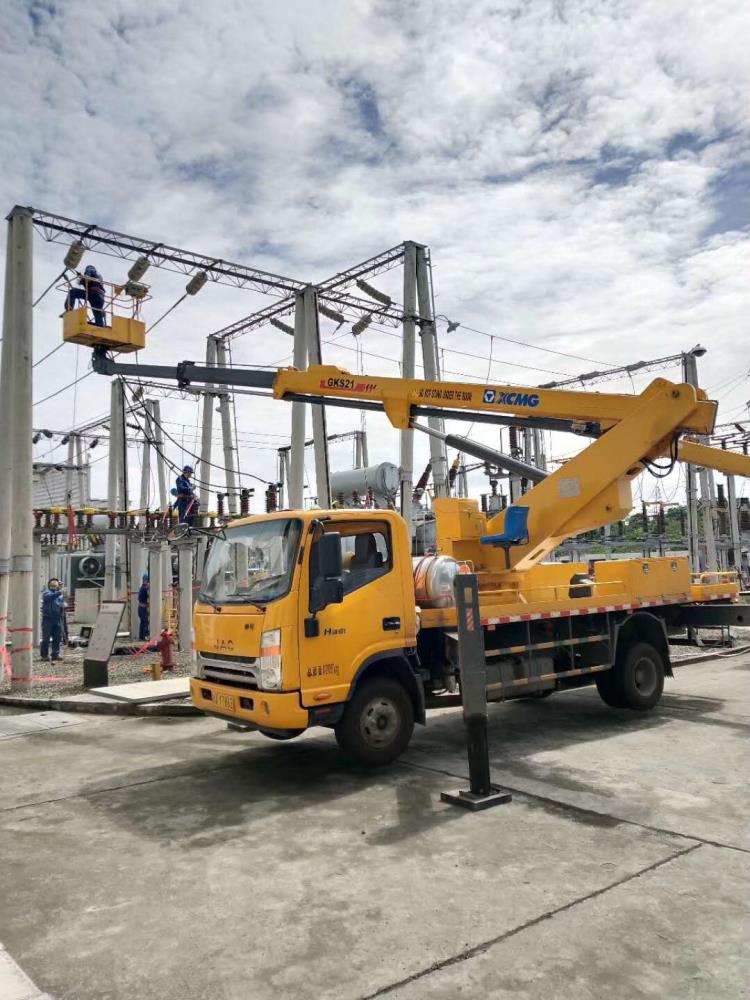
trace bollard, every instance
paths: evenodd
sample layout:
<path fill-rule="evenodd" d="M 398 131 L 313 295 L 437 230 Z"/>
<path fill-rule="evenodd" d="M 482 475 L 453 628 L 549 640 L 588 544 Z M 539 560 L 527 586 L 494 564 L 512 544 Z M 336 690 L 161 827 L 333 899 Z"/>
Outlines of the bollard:
<path fill-rule="evenodd" d="M 484 643 L 478 596 L 478 584 L 476 574 L 459 574 L 454 581 L 458 629 L 458 643 L 463 715 L 466 733 L 470 781 L 470 789 L 441 793 L 441 801 L 475 811 L 510 802 L 512 798 L 511 794 L 493 785 L 491 781 L 487 732 L 486 676 Z"/>

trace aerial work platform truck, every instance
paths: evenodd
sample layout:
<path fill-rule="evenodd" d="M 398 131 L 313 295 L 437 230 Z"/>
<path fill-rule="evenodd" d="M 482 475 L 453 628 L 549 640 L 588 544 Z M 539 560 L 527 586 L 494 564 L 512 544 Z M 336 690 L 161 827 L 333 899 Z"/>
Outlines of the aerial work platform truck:
<path fill-rule="evenodd" d="M 340 746 L 353 758 L 367 765 L 388 764 L 407 748 L 415 723 L 425 724 L 426 707 L 457 688 L 460 651 L 453 588 L 457 575 L 476 574 L 489 701 L 538 696 L 594 683 L 608 706 L 642 711 L 655 707 L 671 674 L 668 632 L 691 624 L 750 624 L 749 606 L 739 604 L 736 572 L 692 573 L 685 557 L 596 561 L 595 566 L 544 561 L 563 540 L 628 516 L 632 507 L 631 481 L 648 469 L 665 471 L 681 460 L 737 475 L 750 476 L 750 457 L 708 447 L 696 440 L 713 432 L 717 406 L 701 389 L 656 378 L 639 396 L 372 377 L 325 366 L 269 372 L 198 366 L 188 361 L 174 367 L 118 363 L 102 348 L 95 352 L 94 367 L 103 374 L 175 379 L 180 384 L 242 385 L 266 390 L 276 398 L 384 411 L 395 428 L 408 429 L 419 416 L 436 414 L 571 432 L 592 440 L 580 453 L 540 481 L 514 504 L 490 517 L 472 499 L 436 498 L 436 553 L 414 560 L 407 524 L 395 511 L 370 509 L 289 510 L 247 517 L 228 524 L 212 541 L 195 607 L 194 624 L 197 667 L 190 686 L 193 704 L 241 729 L 255 730 L 277 740 L 291 739 L 315 724 L 333 728 Z"/>

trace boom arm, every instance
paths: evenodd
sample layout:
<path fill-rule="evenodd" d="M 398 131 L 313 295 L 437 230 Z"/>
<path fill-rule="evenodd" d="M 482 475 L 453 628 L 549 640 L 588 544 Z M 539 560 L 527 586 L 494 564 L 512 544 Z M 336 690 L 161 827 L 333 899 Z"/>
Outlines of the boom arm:
<path fill-rule="evenodd" d="M 271 389 L 275 398 L 384 410 L 395 427 L 407 430 L 417 414 L 449 410 L 474 420 L 552 427 L 587 434 L 599 438 L 524 495 L 523 505 L 528 507 L 528 543 L 512 547 L 512 568 L 523 570 L 531 568 L 567 537 L 627 516 L 632 508 L 630 481 L 642 471 L 645 464 L 664 456 L 750 477 L 750 458 L 688 441 L 678 442 L 679 434 L 706 435 L 713 431 L 717 407 L 701 389 L 657 378 L 638 396 L 449 382 L 445 383 L 355 375 L 332 366 L 312 366 L 308 370 L 282 369 L 275 372 L 204 367 L 186 361 L 174 368 L 116 363 L 99 349 L 94 356 L 94 369 L 108 375 L 135 375 L 176 379 L 181 385 L 197 382 Z M 482 555 L 477 543 L 476 564 L 503 570 L 496 550 L 484 548 Z M 489 533 L 501 531 L 504 513 L 489 522 Z"/>

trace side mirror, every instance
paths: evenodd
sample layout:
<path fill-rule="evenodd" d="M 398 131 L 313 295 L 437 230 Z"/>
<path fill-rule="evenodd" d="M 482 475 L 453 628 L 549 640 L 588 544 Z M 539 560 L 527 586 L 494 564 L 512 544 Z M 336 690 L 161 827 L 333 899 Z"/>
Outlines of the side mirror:
<path fill-rule="evenodd" d="M 341 578 L 343 571 L 343 560 L 340 534 L 335 532 L 323 533 L 315 545 L 316 557 L 310 568 L 311 575 L 310 586 L 310 611 L 313 616 L 329 605 L 343 602 L 343 583 Z"/>

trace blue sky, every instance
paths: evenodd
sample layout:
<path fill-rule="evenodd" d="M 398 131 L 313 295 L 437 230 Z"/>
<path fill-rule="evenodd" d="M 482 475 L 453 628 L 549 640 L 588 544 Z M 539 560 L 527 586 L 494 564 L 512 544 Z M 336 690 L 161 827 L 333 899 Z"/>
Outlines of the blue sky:
<path fill-rule="evenodd" d="M 389 2 L 385 0 L 177 2 L 6 0 L 0 11 L 1 199 L 7 208 L 22 203 L 313 281 L 409 237 L 432 247 L 438 310 L 464 324 L 455 334 L 441 333 L 445 368 L 459 377 L 528 384 L 591 369 L 591 363 L 493 341 L 466 327 L 615 365 L 705 344 L 702 379 L 729 417 L 745 416 L 750 393 L 747 279 L 750 257 L 749 7 L 733 0 L 704 3 L 500 2 Z M 154 362 L 200 356 L 206 334 L 265 304 L 256 294 L 212 285 L 154 330 L 148 356 Z M 272 479 L 275 449 L 289 431 L 287 407 L 239 400 L 244 466 Z M 104 411 L 106 390 L 93 376 L 73 391 L 37 408 L 37 424 L 62 429 Z M 270 328 L 236 341 L 236 360 L 268 365 L 291 352 L 285 335 Z M 37 399 L 54 390 L 89 363 L 84 352 L 66 348 L 35 371 Z M 362 337 L 365 369 L 396 375 L 397 341 L 372 328 Z M 35 331 L 37 357 L 57 344 L 59 303 L 50 296 L 37 311 Z M 40 289 L 60 270 L 61 247 L 37 241 L 35 284 Z M 154 318 L 182 292 L 178 276 L 152 271 Z M 371 454 L 384 459 L 396 456 L 396 436 L 385 424 L 370 418 Z M 188 403 L 162 404 L 177 436 L 194 434 L 195 410 Z M 359 363 L 352 336 L 326 349 L 326 360 L 351 368 Z M 336 412 L 329 421 L 335 431 L 358 425 L 353 416 Z M 375 282 L 400 299 L 397 273 Z M 107 274 L 120 267 L 107 258 L 93 259 Z M 562 439 L 552 447 L 561 454 L 576 444 Z M 497 444 L 497 431 L 476 431 Z"/>

